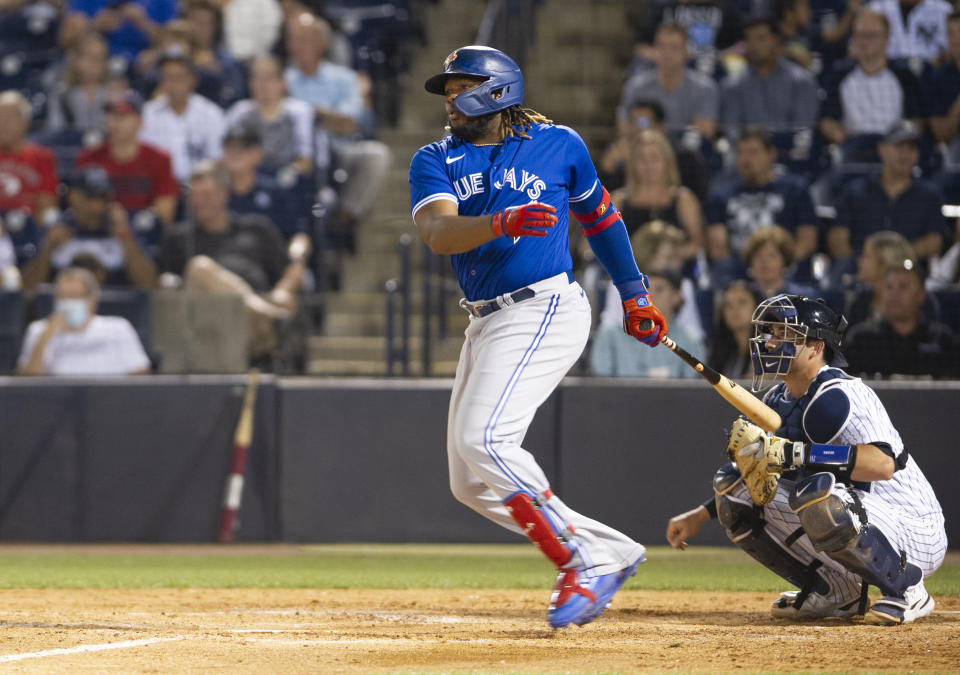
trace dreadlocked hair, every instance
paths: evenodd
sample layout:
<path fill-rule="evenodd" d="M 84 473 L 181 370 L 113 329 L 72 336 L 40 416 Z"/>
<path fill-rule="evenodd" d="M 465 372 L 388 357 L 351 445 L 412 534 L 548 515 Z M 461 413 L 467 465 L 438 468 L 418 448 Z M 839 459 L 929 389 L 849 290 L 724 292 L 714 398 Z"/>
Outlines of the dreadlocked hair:
<path fill-rule="evenodd" d="M 532 138 L 525 132 L 536 124 L 551 124 L 552 120 L 530 108 L 524 108 L 518 104 L 509 107 L 501 111 L 501 127 L 504 137 L 513 136 L 529 139 Z"/>

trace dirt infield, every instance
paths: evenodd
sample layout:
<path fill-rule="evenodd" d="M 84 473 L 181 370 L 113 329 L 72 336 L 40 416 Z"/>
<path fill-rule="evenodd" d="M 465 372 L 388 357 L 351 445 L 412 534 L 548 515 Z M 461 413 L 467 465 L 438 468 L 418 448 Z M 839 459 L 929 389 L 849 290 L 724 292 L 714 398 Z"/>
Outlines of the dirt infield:
<path fill-rule="evenodd" d="M 960 598 L 940 598 L 933 616 L 905 627 L 880 627 L 835 620 L 793 625 L 771 619 L 767 613 L 769 594 L 749 593 L 623 591 L 602 619 L 585 627 L 553 631 L 543 621 L 548 591 L 298 590 L 262 590 L 160 589 L 154 590 L 0 590 L 0 672 L 76 673 L 93 672 L 153 673 L 211 671 L 236 673 L 450 671 L 522 672 L 769 672 L 824 671 L 955 672 L 960 665 Z"/>

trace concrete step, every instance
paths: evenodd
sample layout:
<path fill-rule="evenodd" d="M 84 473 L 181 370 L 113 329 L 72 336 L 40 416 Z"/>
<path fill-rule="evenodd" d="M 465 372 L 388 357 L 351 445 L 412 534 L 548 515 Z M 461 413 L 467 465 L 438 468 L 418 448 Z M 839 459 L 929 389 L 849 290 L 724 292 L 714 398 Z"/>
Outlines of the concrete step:
<path fill-rule="evenodd" d="M 385 358 L 379 361 L 326 359 L 308 359 L 307 366 L 307 374 L 312 375 L 363 377 L 382 377 L 388 375 Z M 457 360 L 452 361 L 434 361 L 431 365 L 430 376 L 450 378 L 456 374 Z M 423 373 L 422 362 L 418 359 L 410 360 L 409 371 L 410 376 L 418 376 Z M 395 367 L 393 375 L 398 376 L 402 375 L 399 362 Z"/>
<path fill-rule="evenodd" d="M 364 313 L 360 312 L 344 311 L 339 312 L 327 311 L 324 316 L 324 325 L 323 336 L 353 337 L 362 336 L 383 336 L 386 332 L 386 320 L 385 309 Z M 446 323 L 446 334 L 449 336 L 462 334 L 468 322 L 468 315 L 457 307 L 456 311 L 448 311 Z M 421 335 L 423 331 L 422 318 L 415 314 L 411 319 L 409 327 L 411 336 Z M 398 334 L 401 329 L 399 310 L 395 316 L 395 329 Z M 436 318 L 432 324 L 432 330 L 436 330 Z"/>
<path fill-rule="evenodd" d="M 314 336 L 308 339 L 309 354 L 315 358 L 354 360 L 369 360 L 373 361 L 385 359 L 386 349 L 386 338 L 382 336 Z M 462 334 L 455 338 L 449 337 L 442 340 L 433 336 L 430 342 L 430 348 L 433 359 L 455 361 L 459 356 L 463 341 Z M 410 337 L 408 344 L 409 356 L 418 356 L 422 355 L 423 341 L 420 335 Z M 399 339 L 395 339 L 393 348 L 397 349 L 401 347 Z"/>

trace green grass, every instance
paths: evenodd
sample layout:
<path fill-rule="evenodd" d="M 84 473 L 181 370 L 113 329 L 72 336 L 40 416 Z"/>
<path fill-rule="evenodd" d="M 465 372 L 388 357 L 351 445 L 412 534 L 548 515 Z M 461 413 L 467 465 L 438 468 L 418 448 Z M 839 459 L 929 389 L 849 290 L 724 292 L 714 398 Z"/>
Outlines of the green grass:
<path fill-rule="evenodd" d="M 127 549 L 72 553 L 60 547 L 38 553 L 36 549 L 15 551 L 0 549 L 0 588 L 180 588 L 193 587 L 222 588 L 518 588 L 541 589 L 552 585 L 552 567 L 529 545 L 369 545 L 347 544 L 301 546 L 292 554 L 273 554 L 269 547 L 255 554 L 232 553 L 228 547 L 214 555 L 177 553 L 177 546 L 153 554 L 149 546 L 132 553 Z M 683 552 L 656 546 L 648 551 L 648 560 L 628 584 L 627 588 L 657 590 L 680 589 L 700 590 L 781 591 L 785 583 L 734 548 L 695 547 Z M 960 595 L 960 555 L 954 553 L 926 585 L 934 595 Z"/>

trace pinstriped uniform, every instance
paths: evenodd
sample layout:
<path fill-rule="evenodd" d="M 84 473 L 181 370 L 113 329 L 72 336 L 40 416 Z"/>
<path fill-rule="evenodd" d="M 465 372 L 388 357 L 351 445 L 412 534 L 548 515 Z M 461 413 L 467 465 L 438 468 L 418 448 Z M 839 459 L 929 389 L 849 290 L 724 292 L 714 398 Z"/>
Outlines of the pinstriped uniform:
<path fill-rule="evenodd" d="M 942 509 L 931 487 L 913 456 L 909 456 L 904 467 L 896 471 L 891 479 L 853 486 L 836 483 L 833 492 L 848 504 L 854 504 L 853 492 L 862 503 L 869 523 L 879 528 L 896 550 L 904 552 L 908 561 L 918 566 L 926 577 L 933 573 L 943 561 L 947 547 Z M 839 388 L 849 401 L 849 411 L 829 443 L 841 445 L 879 443 L 888 445 L 898 459 L 905 450 L 903 442 L 876 393 L 861 381 L 833 368 L 834 376 L 821 384 L 810 397 L 810 392 L 798 403 L 804 406 L 803 421 L 804 437 L 789 440 L 814 441 L 806 433 L 816 421 L 807 419 L 806 412 L 819 397 Z M 830 601 L 855 600 L 859 594 L 861 580 L 827 555 L 815 551 L 807 536 L 801 536 L 787 546 L 786 542 L 800 527 L 799 517 L 789 508 L 787 501 L 795 482 L 784 478 L 780 481 L 775 499 L 764 507 L 767 532 L 791 554 L 807 565 L 815 558 L 824 565 L 818 570 L 831 586 Z M 773 389 L 763 398 L 767 403 L 782 409 L 792 399 L 782 383 Z M 735 498 L 747 504 L 752 502 L 741 482 L 734 491 Z"/>

